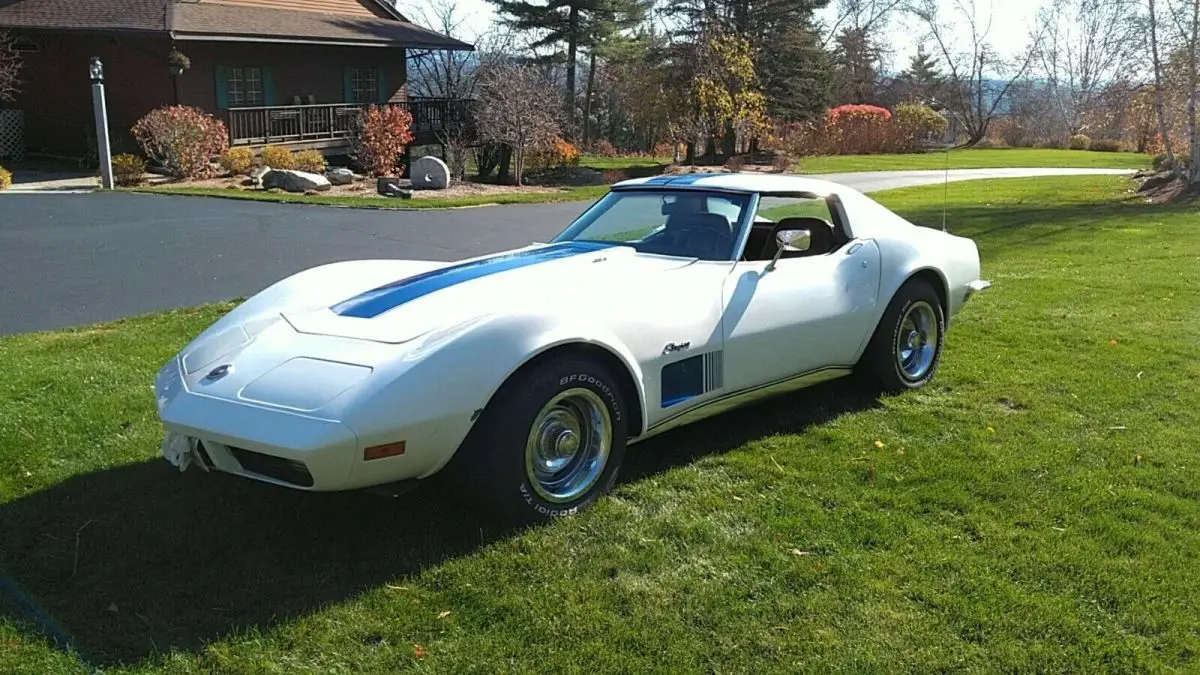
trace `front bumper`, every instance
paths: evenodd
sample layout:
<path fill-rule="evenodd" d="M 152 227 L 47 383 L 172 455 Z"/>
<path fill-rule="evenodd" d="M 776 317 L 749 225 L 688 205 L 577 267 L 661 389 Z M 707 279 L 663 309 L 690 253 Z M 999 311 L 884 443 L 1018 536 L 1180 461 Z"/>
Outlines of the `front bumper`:
<path fill-rule="evenodd" d="M 165 459 L 183 471 L 194 464 L 206 470 L 211 469 L 298 489 L 318 491 L 342 490 L 357 487 L 351 479 L 352 464 L 357 456 L 359 444 L 356 434 L 348 427 L 340 423 L 233 401 L 223 400 L 185 391 L 176 393 L 164 405 L 160 395 L 160 415 L 166 431 L 161 452 Z"/>

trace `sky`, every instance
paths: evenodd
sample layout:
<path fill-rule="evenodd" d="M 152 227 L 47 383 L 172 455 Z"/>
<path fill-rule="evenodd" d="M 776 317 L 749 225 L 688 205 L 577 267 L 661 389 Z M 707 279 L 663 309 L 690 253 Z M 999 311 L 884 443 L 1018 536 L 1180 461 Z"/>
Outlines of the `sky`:
<path fill-rule="evenodd" d="M 1047 0 L 974 0 L 982 26 L 990 15 L 992 21 L 989 37 L 994 47 L 1006 56 L 1015 55 L 1024 49 L 1032 20 L 1037 10 Z M 903 70 L 925 38 L 925 30 L 915 19 L 896 20 L 887 32 L 890 51 L 884 70 Z M 469 39 L 487 30 L 495 20 L 494 7 L 485 0 L 452 0 L 456 5 L 456 15 L 462 14 L 464 39 Z M 399 8 L 415 21 L 420 22 L 413 8 L 421 6 L 428 7 L 428 0 L 399 0 Z M 830 25 L 837 19 L 837 9 L 834 1 L 818 16 Z M 943 13 L 953 14 L 952 0 L 941 0 Z M 934 51 L 934 44 L 928 43 L 927 51 Z M 972 0 L 964 0 L 968 7 Z"/>

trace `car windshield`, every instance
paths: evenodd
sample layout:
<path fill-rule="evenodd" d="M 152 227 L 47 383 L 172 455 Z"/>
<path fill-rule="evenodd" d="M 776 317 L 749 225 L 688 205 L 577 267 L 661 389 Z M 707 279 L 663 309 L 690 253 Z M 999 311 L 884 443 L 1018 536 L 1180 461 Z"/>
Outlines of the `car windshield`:
<path fill-rule="evenodd" d="M 631 190 L 610 192 L 557 237 L 555 241 L 579 241 L 612 242 L 630 246 L 641 252 L 722 261 L 732 259 L 751 195 L 693 190 Z"/>

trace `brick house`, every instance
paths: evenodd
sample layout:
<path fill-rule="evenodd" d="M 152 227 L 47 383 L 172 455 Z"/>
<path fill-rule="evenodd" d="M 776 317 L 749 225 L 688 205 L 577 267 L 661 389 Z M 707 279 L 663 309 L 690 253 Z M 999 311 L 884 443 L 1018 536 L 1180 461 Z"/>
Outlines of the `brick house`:
<path fill-rule="evenodd" d="M 110 130 L 116 150 L 131 150 L 128 129 L 148 111 L 166 104 L 195 105 L 226 120 L 233 145 L 260 146 L 269 143 L 322 149 L 332 154 L 345 148 L 346 126 L 359 107 L 372 103 L 404 104 L 413 114 L 417 142 L 435 142 L 436 130 L 465 114 L 465 101 L 408 98 L 406 60 L 413 50 L 471 50 L 473 46 L 412 24 L 386 0 L 0 0 L 0 29 L 15 34 L 24 57 L 23 91 L 13 107 L 24 111 L 26 148 L 31 151 L 64 156 L 84 156 L 95 143 L 87 65 L 93 55 L 104 62 Z M 180 74 L 171 59 L 173 52 L 185 55 L 191 65 Z"/>

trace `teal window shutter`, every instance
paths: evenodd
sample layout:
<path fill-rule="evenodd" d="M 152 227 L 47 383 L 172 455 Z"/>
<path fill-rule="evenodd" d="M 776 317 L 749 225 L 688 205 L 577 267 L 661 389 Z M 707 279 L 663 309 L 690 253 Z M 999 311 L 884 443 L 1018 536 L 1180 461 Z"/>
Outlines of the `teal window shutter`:
<path fill-rule="evenodd" d="M 376 73 L 378 93 L 378 99 L 379 103 L 386 103 L 390 98 L 392 92 L 388 89 L 386 73 L 386 69 L 382 68 L 378 68 Z"/>
<path fill-rule="evenodd" d="M 354 102 L 353 95 L 353 68 L 344 68 L 343 87 L 343 103 L 350 103 Z"/>
<path fill-rule="evenodd" d="M 281 105 L 276 96 L 275 75 L 273 67 L 267 66 L 261 68 L 262 77 L 263 95 L 264 105 L 268 106 Z"/>
<path fill-rule="evenodd" d="M 228 100 L 228 68 L 225 66 L 216 66 L 214 70 L 215 76 L 216 105 L 218 109 L 226 109 L 229 107 Z"/>

